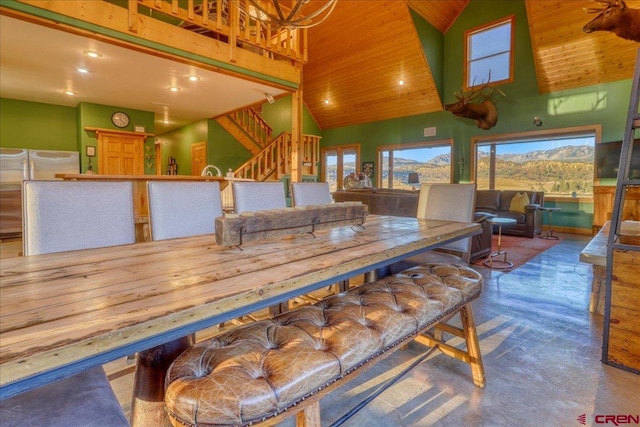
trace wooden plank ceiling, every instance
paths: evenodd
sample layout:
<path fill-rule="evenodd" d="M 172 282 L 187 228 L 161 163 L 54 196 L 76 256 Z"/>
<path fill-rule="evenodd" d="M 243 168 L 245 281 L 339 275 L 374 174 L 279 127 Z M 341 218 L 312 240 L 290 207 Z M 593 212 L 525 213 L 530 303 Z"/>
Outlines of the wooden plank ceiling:
<path fill-rule="evenodd" d="M 304 101 L 321 128 L 326 129 L 433 112 L 442 111 L 443 106 L 409 11 L 410 7 L 444 34 L 466 6 L 470 0 L 396 0 L 384 1 L 340 0 L 331 16 L 322 24 L 309 30 L 309 61 L 304 67 L 303 83 Z M 584 12 L 583 8 L 599 7 L 598 3 L 588 0 L 525 0 L 537 75 L 539 93 L 546 93 L 632 78 L 637 43 L 622 39 L 608 32 L 584 33 L 581 27 L 595 16 Z M 626 0 L 628 7 L 640 8 L 640 0 Z M 401 78 L 405 85 L 398 85 Z"/>

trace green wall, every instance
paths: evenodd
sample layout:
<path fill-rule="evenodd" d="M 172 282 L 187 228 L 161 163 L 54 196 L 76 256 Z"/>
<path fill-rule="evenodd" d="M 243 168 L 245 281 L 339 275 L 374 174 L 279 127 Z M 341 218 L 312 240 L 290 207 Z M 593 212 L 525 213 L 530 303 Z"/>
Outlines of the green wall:
<path fill-rule="evenodd" d="M 88 162 L 85 152 L 86 146 L 97 146 L 97 142 L 95 132 L 86 131 L 84 127 L 132 131 L 134 125 L 143 125 L 149 133 L 154 133 L 154 113 L 117 107 L 86 103 L 79 103 L 78 108 L 0 98 L 0 146 L 31 149 L 39 149 L 77 151 L 81 152 L 81 172 L 86 171 Z M 125 111 L 129 116 L 131 120 L 129 127 L 121 129 L 114 126 L 111 122 L 111 115 L 116 111 Z M 145 164 L 145 174 L 155 174 L 155 161 L 153 166 L 149 169 Z M 94 172 L 98 173 L 98 159 L 97 154 L 92 163 Z M 147 138 L 145 145 L 153 146 L 153 138 Z M 149 147 L 150 153 L 154 151 Z"/>
<path fill-rule="evenodd" d="M 214 120 L 208 120 L 208 127 L 209 131 L 208 138 L 208 157 L 210 164 L 214 164 L 220 168 L 222 173 L 226 174 L 229 169 L 235 170 L 252 157 L 249 151 Z"/>
<path fill-rule="evenodd" d="M 80 148 L 77 135 L 77 112 L 76 108 L 24 101 L 5 98 L 0 98 L 0 147 L 35 149 L 40 149 L 76 151 Z"/>
<path fill-rule="evenodd" d="M 172 157 L 176 159 L 178 175 L 191 175 L 191 145 L 195 143 L 207 141 L 208 127 L 206 120 L 202 120 L 174 130 L 156 137 L 156 142 L 161 143 L 162 163 L 162 169 L 159 174 L 166 174 L 168 163 L 168 158 Z"/>
<path fill-rule="evenodd" d="M 262 118 L 270 125 L 273 130 L 273 136 L 277 136 L 283 132 L 292 132 L 292 96 L 286 96 L 276 100 L 273 104 L 265 103 L 263 106 Z M 322 136 L 322 131 L 305 105 L 303 107 L 303 119 L 302 134 Z"/>
<path fill-rule="evenodd" d="M 88 160 L 85 154 L 86 150 L 86 146 L 96 146 L 96 156 L 92 162 L 94 173 L 100 173 L 98 166 L 97 139 L 95 131 L 86 131 L 85 127 L 115 130 L 129 131 L 133 131 L 133 127 L 137 125 L 144 126 L 147 132 L 153 133 L 155 129 L 154 118 L 154 113 L 150 112 L 123 108 L 115 106 L 111 106 L 89 103 L 79 103 L 77 110 L 77 132 L 79 136 L 79 147 L 81 155 L 81 171 L 86 172 Z M 130 122 L 128 126 L 124 128 L 117 128 L 111 121 L 111 115 L 117 111 L 121 111 L 126 113 L 130 118 Z M 154 155 L 154 142 L 153 138 L 149 137 L 145 141 L 145 155 Z M 155 174 L 155 161 L 152 159 L 145 159 L 145 174 Z M 150 168 L 148 164 L 152 165 Z"/>

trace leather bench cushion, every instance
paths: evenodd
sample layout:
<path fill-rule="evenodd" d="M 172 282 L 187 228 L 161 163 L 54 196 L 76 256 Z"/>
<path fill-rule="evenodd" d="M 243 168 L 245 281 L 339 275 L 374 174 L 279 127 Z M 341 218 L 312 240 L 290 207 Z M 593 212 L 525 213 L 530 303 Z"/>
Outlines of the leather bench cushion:
<path fill-rule="evenodd" d="M 190 347 L 174 361 L 167 373 L 165 404 L 171 416 L 186 425 L 230 425 L 243 424 L 279 414 L 305 397 L 323 388 L 357 368 L 371 358 L 384 352 L 400 341 L 415 334 L 479 295 L 483 276 L 466 266 L 436 265 L 417 267 L 326 299 L 312 306 L 305 306 L 273 318 L 246 325 Z"/>

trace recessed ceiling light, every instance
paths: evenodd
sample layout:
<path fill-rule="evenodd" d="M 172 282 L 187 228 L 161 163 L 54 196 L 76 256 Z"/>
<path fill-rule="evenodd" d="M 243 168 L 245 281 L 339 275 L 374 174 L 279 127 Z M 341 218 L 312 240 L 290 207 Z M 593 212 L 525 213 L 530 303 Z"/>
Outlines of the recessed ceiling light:
<path fill-rule="evenodd" d="M 84 51 L 84 53 L 88 56 L 92 58 L 97 58 L 102 57 L 102 54 L 96 51 L 92 51 L 91 50 L 87 51 Z"/>
<path fill-rule="evenodd" d="M 81 73 L 89 73 L 89 70 L 85 68 L 79 67 L 81 68 L 77 68 L 77 71 Z"/>
<path fill-rule="evenodd" d="M 171 122 L 168 120 L 163 120 L 162 123 L 164 124 L 168 124 Z"/>
<path fill-rule="evenodd" d="M 403 81 L 402 79 L 398 81 L 399 85 L 401 85 L 401 86 L 405 84 L 404 79 Z"/>
<path fill-rule="evenodd" d="M 70 90 L 63 90 L 63 94 L 64 92 L 67 95 L 71 95 L 69 96 L 76 95 L 76 93 Z"/>
<path fill-rule="evenodd" d="M 328 98 L 324 100 L 324 102 L 326 105 L 330 104 L 330 100 Z"/>
<path fill-rule="evenodd" d="M 178 87 L 172 86 L 174 87 L 169 87 L 169 90 L 173 92 L 177 92 L 181 90 L 179 87 Z"/>
<path fill-rule="evenodd" d="M 189 80 L 193 82 L 198 81 L 201 79 L 197 76 L 192 75 L 188 77 Z"/>

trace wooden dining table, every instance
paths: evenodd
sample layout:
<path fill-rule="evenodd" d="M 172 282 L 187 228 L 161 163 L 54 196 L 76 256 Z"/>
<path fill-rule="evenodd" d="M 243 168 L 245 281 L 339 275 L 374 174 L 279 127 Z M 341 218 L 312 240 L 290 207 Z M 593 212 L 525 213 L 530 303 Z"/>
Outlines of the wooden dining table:
<path fill-rule="evenodd" d="M 480 232 L 479 224 L 385 216 L 369 215 L 363 226 L 345 226 L 244 244 L 240 247 L 222 247 L 215 244 L 215 235 L 209 235 L 96 249 L 2 259 L 0 277 L 0 399 L 6 398 L 95 366 L 176 340 L 204 329 L 329 285 L 385 266 L 402 259 Z"/>

